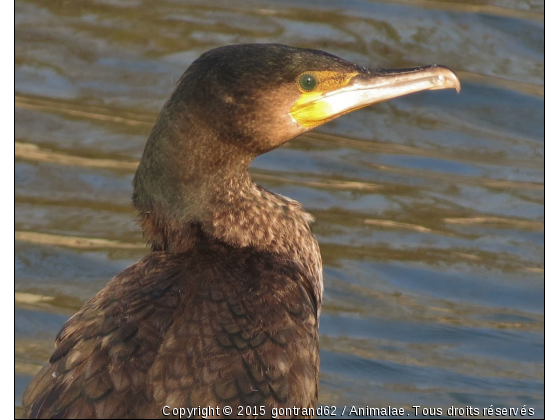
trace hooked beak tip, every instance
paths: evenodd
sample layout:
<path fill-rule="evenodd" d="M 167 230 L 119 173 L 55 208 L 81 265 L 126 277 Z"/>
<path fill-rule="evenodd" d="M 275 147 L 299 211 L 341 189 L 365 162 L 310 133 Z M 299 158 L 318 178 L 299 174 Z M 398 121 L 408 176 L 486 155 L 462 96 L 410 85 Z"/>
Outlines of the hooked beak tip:
<path fill-rule="evenodd" d="M 455 72 L 445 66 L 433 65 L 434 70 L 438 72 L 438 78 L 441 83 L 441 88 L 445 89 L 446 88 L 454 88 L 458 94 L 461 92 L 461 84 L 459 79 Z"/>

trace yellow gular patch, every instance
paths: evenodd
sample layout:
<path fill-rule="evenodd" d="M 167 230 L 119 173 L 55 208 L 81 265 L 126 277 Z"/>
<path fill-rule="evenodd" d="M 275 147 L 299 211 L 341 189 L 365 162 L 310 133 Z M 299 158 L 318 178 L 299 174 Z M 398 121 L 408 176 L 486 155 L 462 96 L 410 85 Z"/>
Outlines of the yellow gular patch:
<path fill-rule="evenodd" d="M 299 76 L 295 81 L 301 93 L 299 98 L 290 109 L 290 114 L 294 120 L 304 127 L 309 128 L 319 125 L 333 119 L 337 115 L 332 115 L 331 106 L 326 102 L 321 100 L 325 95 L 346 86 L 352 78 L 358 74 L 357 72 L 347 73 L 343 73 L 328 71 L 308 71 Z M 310 91 L 306 91 L 299 86 L 299 78 L 304 74 L 308 74 L 314 76 L 317 81 L 315 88 Z"/>

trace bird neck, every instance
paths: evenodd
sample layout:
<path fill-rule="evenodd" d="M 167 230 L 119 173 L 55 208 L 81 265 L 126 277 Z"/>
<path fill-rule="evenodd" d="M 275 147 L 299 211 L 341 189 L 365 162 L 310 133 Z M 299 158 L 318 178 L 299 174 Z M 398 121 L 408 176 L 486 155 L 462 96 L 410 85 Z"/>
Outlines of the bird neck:
<path fill-rule="evenodd" d="M 215 184 L 198 197 L 198 205 L 190 208 L 198 209 L 197 214 L 191 214 L 186 218 L 166 213 L 164 209 L 156 207 L 151 211 L 141 212 L 140 218 L 144 235 L 154 251 L 163 251 L 171 253 L 185 253 L 192 249 L 215 241 L 239 248 L 251 248 L 261 252 L 273 253 L 297 265 L 312 281 L 316 300 L 320 306 L 323 288 L 321 257 L 317 241 L 312 232 L 310 226 L 314 219 L 310 214 L 306 213 L 298 202 L 268 191 L 254 183 L 246 171 L 226 180 L 219 186 Z"/>
<path fill-rule="evenodd" d="M 134 179 L 133 203 L 139 212 L 139 217 L 145 237 L 153 250 L 174 253 L 185 253 L 194 248 L 218 241 L 229 246 L 245 248 L 250 247 L 260 252 L 274 253 L 299 266 L 314 284 L 316 299 L 320 306 L 323 285 L 321 258 L 317 242 L 309 226 L 313 219 L 297 202 L 270 192 L 256 185 L 250 178 L 248 168 L 256 154 L 228 136 L 227 130 L 217 131 L 203 119 L 194 118 L 192 113 L 169 112 L 169 107 L 165 105 L 147 142 L 144 153 Z"/>

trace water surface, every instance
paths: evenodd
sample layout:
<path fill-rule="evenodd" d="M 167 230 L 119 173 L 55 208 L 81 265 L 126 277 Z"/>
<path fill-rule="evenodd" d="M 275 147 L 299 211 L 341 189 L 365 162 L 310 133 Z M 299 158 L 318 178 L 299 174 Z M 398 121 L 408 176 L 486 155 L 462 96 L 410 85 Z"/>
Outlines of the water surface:
<path fill-rule="evenodd" d="M 252 175 L 262 186 L 300 201 L 318 219 L 313 227 L 321 245 L 325 276 L 325 299 L 321 325 L 321 361 L 320 404 L 341 407 L 402 407 L 414 418 L 412 407 L 530 407 L 543 416 L 544 340 L 544 189 L 543 75 L 544 71 L 544 0 L 255 1 L 178 1 L 166 0 L 72 1 L 32 0 L 15 2 L 16 17 L 16 262 L 16 409 L 19 414 L 23 389 L 52 353 L 54 337 L 64 322 L 119 271 L 147 254 L 130 200 L 133 173 L 155 118 L 185 68 L 204 51 L 221 45 L 248 42 L 272 42 L 323 49 L 359 64 L 380 67 L 397 67 L 441 63 L 457 71 L 464 87 L 460 96 L 449 90 L 416 94 L 351 113 L 254 160 Z"/>

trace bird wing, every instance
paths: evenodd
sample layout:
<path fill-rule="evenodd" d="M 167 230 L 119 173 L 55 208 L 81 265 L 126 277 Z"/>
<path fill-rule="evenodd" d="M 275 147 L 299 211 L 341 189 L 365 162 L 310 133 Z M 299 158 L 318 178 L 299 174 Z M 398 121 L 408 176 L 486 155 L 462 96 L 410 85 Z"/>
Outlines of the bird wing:
<path fill-rule="evenodd" d="M 241 250 L 214 248 L 186 254 L 170 254 L 154 252 L 122 272 L 65 324 L 56 339 L 56 348 L 48 363 L 31 383 L 24 396 L 25 416 L 30 418 L 61 417 L 101 418 L 162 417 L 162 408 L 234 407 L 234 417 L 242 406 L 264 407 L 269 414 L 272 407 L 314 407 L 317 399 L 318 356 L 317 308 L 309 281 L 296 265 L 274 255 Z"/>

